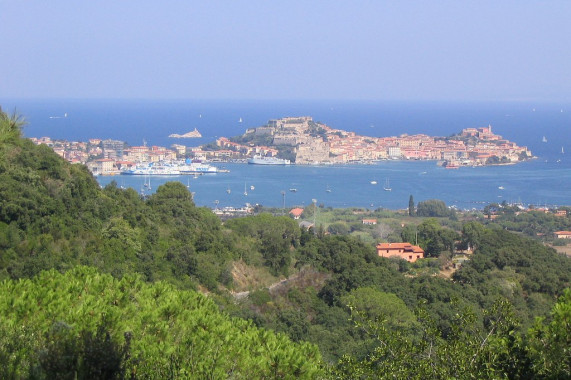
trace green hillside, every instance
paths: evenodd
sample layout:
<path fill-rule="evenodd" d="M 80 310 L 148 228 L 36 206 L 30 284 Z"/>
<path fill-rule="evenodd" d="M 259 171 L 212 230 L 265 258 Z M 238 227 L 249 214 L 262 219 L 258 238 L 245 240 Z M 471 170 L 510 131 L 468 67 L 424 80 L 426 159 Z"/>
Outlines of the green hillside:
<path fill-rule="evenodd" d="M 454 214 L 437 218 L 408 217 L 406 227 L 400 215 L 384 210 L 376 217 L 387 222 L 386 234 L 394 241 L 414 236 L 431 257 L 415 264 L 378 257 L 371 241 L 348 231 L 361 223 L 329 220 L 347 228 L 310 230 L 300 229 L 292 218 L 263 214 L 221 222 L 208 208 L 196 207 L 187 188 L 177 181 L 160 186 L 152 196 L 142 199 L 133 189 L 123 190 L 114 183 L 102 189 L 84 166 L 67 163 L 46 146 L 37 146 L 21 137 L 22 119 L 0 112 L 0 281 L 0 378 L 166 378 L 292 378 L 296 377 L 379 378 L 518 378 L 564 378 L 569 375 L 570 306 L 571 260 L 535 240 L 492 225 L 486 226 Z M 457 241 L 476 250 L 451 278 L 436 276 L 439 267 Z"/>

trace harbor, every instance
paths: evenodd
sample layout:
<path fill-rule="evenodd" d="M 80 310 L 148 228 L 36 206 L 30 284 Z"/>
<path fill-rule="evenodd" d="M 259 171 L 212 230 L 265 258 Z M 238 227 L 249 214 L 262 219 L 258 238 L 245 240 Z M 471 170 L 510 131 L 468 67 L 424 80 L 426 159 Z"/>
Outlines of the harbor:
<path fill-rule="evenodd" d="M 384 161 L 369 165 L 308 166 L 304 165 L 254 165 L 231 163 L 216 163 L 217 173 L 198 175 L 171 175 L 149 177 L 139 176 L 98 176 L 97 180 L 103 186 L 115 181 L 119 186 L 128 187 L 148 195 L 155 191 L 160 185 L 170 181 L 179 181 L 189 188 L 197 205 L 215 209 L 227 207 L 243 208 L 246 204 L 282 208 L 310 205 L 315 198 L 320 206 L 337 208 L 358 207 L 372 209 L 382 208 L 391 209 L 403 209 L 407 207 L 410 194 L 417 201 L 432 199 L 442 199 L 448 205 L 464 210 L 481 209 L 491 203 L 519 203 L 525 205 L 558 206 L 571 204 L 571 172 L 570 163 L 566 161 L 558 163 L 554 161 L 534 160 L 516 165 L 479 167 L 450 170 L 437 166 L 431 161 Z M 152 182 L 150 191 L 144 186 L 145 180 Z M 536 183 L 532 188 L 528 183 Z"/>

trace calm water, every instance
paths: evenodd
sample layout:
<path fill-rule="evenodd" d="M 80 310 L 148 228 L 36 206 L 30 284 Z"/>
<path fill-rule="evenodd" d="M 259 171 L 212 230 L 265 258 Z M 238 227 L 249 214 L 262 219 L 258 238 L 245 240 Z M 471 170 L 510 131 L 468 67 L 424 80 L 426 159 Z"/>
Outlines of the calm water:
<path fill-rule="evenodd" d="M 510 166 L 448 170 L 437 167 L 434 162 L 382 162 L 376 165 L 321 167 L 294 166 L 286 167 L 227 164 L 230 173 L 193 177 L 151 178 L 152 190 L 168 180 L 180 180 L 193 191 L 197 205 L 241 206 L 245 203 L 282 207 L 284 198 L 280 192 L 285 191 L 286 207 L 311 204 L 313 198 L 325 206 L 338 207 L 358 206 L 365 207 L 407 208 L 411 193 L 416 201 L 437 198 L 460 208 L 480 208 L 490 202 L 521 202 L 525 204 L 554 205 L 571 205 L 571 114 L 571 104 L 537 103 L 420 103 L 323 101 L 319 102 L 285 101 L 153 101 L 81 100 L 1 100 L 0 106 L 10 112 L 15 109 L 30 121 L 23 133 L 29 137 L 49 136 L 53 138 L 84 141 L 94 137 L 124 140 L 133 145 L 140 145 L 145 139 L 149 145 L 171 146 L 174 142 L 194 146 L 214 141 L 215 137 L 239 135 L 247 128 L 263 125 L 270 119 L 288 116 L 308 115 L 335 128 L 343 129 L 370 136 L 385 136 L 420 133 L 445 136 L 460 132 L 462 128 L 492 125 L 494 132 L 531 149 L 538 159 L 526 163 Z M 144 180 L 137 176 L 99 177 L 100 183 L 104 185 L 114 180 L 120 185 L 141 189 Z M 204 136 L 200 139 L 168 139 L 170 133 L 185 133 L 197 127 Z M 386 179 L 390 180 L 391 192 L 383 191 Z M 245 184 L 249 195 L 243 195 Z M 289 188 L 297 188 L 297 192 L 290 192 Z M 567 153 L 561 154 L 562 146 Z M 378 185 L 370 184 L 374 179 Z"/>
<path fill-rule="evenodd" d="M 408 162 L 388 161 L 373 165 L 323 166 L 262 166 L 242 164 L 224 164 L 231 172 L 199 176 L 155 177 L 151 179 L 151 190 L 168 181 L 178 180 L 194 191 L 196 204 L 214 207 L 218 200 L 218 206 L 240 206 L 249 203 L 282 208 L 284 199 L 282 195 L 284 190 L 286 207 L 309 205 L 313 199 L 327 207 L 346 207 L 355 206 L 371 208 L 382 207 L 392 209 L 407 208 L 410 194 L 417 201 L 436 198 L 462 209 L 481 208 L 491 202 L 521 202 L 525 204 L 556 205 L 571 204 L 571 171 L 567 165 L 565 170 L 561 163 L 553 163 L 537 160 L 517 165 L 449 170 L 436 166 L 435 162 L 420 161 Z M 114 180 L 120 186 L 129 186 L 139 191 L 143 188 L 144 178 L 127 176 L 99 177 L 99 181 L 103 186 Z M 392 191 L 385 191 L 383 187 L 388 179 Z M 376 186 L 370 183 L 377 180 Z M 244 195 L 245 188 L 248 194 Z"/>

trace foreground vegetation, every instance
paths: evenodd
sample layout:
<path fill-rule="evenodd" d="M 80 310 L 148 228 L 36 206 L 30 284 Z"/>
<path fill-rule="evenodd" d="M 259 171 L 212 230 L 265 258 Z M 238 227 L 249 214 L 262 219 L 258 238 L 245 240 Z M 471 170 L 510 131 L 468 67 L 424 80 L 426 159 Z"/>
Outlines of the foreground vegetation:
<path fill-rule="evenodd" d="M 0 378 L 321 378 L 566 378 L 570 376 L 571 319 L 570 260 L 535 239 L 508 231 L 502 223 L 484 225 L 475 217 L 458 215 L 436 202 L 424 203 L 407 215 L 381 210 L 375 211 L 379 227 L 362 227 L 361 216 L 348 209 L 319 213 L 322 225 L 315 231 L 302 230 L 290 217 L 262 214 L 223 223 L 208 209 L 195 206 L 186 187 L 178 182 L 164 184 L 146 200 L 132 190 L 122 190 L 113 183 L 102 190 L 85 167 L 66 163 L 45 146 L 36 146 L 20 136 L 21 120 L 0 111 L 0 280 Z M 411 241 L 414 237 L 431 258 L 415 264 L 376 256 L 375 241 Z M 435 275 L 450 262 L 456 249 L 473 248 L 470 258 L 448 278 Z M 527 226 L 539 232 L 546 228 L 539 217 Z M 569 216 L 556 220 L 557 226 L 569 224 Z"/>
<path fill-rule="evenodd" d="M 33 377 L 50 379 L 59 378 L 106 378 L 131 377 L 144 378 L 278 378 L 282 377 L 313 378 L 320 374 L 320 355 L 316 347 L 310 344 L 294 344 L 284 336 L 253 327 L 251 323 L 222 315 L 214 303 L 199 293 L 186 291 L 179 291 L 164 283 L 147 284 L 137 276 L 126 276 L 119 281 L 108 275 L 100 275 L 94 269 L 78 267 L 62 275 L 54 271 L 45 272 L 31 280 L 4 282 L 0 288 L 0 330 L 3 334 L 0 356 L 3 360 L 3 378 Z"/>

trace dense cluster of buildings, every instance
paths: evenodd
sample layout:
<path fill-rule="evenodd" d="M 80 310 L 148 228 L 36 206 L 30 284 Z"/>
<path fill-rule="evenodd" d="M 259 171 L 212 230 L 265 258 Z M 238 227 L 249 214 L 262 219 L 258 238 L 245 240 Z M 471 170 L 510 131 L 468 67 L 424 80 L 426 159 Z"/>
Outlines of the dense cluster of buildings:
<path fill-rule="evenodd" d="M 173 149 L 168 149 L 164 147 L 154 146 L 133 146 L 129 147 L 122 141 L 109 139 L 105 140 L 99 139 L 89 139 L 88 142 L 71 142 L 64 140 L 53 140 L 47 136 L 40 138 L 30 138 L 35 144 L 44 144 L 51 147 L 55 152 L 69 162 L 86 164 L 92 172 L 105 175 L 116 174 L 123 168 L 128 167 L 132 167 L 141 162 L 156 162 L 171 161 L 186 155 L 186 147 L 179 145 L 173 145 Z"/>
<path fill-rule="evenodd" d="M 465 165 L 481 165 L 513 163 L 532 157 L 531 152 L 525 147 L 520 147 L 492 132 L 491 126 L 480 128 L 466 128 L 458 135 L 451 137 L 432 137 L 424 134 L 387 137 L 369 137 L 333 128 L 307 117 L 289 117 L 269 121 L 267 125 L 261 127 L 248 129 L 243 136 L 248 143 L 239 143 L 223 136 L 216 140 L 217 149 L 206 149 L 202 147 L 189 147 L 174 144 L 170 149 L 158 146 L 126 146 L 124 142 L 116 140 L 91 139 L 87 142 L 70 142 L 63 140 L 53 140 L 48 137 L 30 139 L 36 143 L 51 146 L 55 152 L 69 161 L 87 164 L 93 172 L 101 174 L 115 174 L 123 168 L 132 166 L 142 162 L 162 162 L 188 157 L 204 161 L 223 161 L 249 158 L 255 155 L 270 157 L 277 157 L 283 150 L 287 150 L 296 164 L 337 164 L 371 162 L 378 160 L 437 160 L 450 169 Z M 266 141 L 265 145 L 254 143 L 257 141 Z"/>
<path fill-rule="evenodd" d="M 468 128 L 463 130 L 461 134 L 448 138 L 428 136 L 424 134 L 412 135 L 403 134 L 397 137 L 376 137 L 360 136 L 353 132 L 330 128 L 325 124 L 314 122 L 311 117 L 289 117 L 276 120 L 270 120 L 266 126 L 248 129 L 244 136 L 257 137 L 263 136 L 270 137 L 272 142 L 270 147 L 235 143 L 224 137 L 218 139 L 217 144 L 223 151 L 225 156 L 236 157 L 258 154 L 273 156 L 278 154 L 276 147 L 290 147 L 295 152 L 295 164 L 313 164 L 365 162 L 390 159 L 399 160 L 434 160 L 441 161 L 450 167 L 457 167 L 463 165 L 481 165 L 517 162 L 532 157 L 531 152 L 525 147 L 520 147 L 492 132 L 491 126 L 480 128 Z"/>

